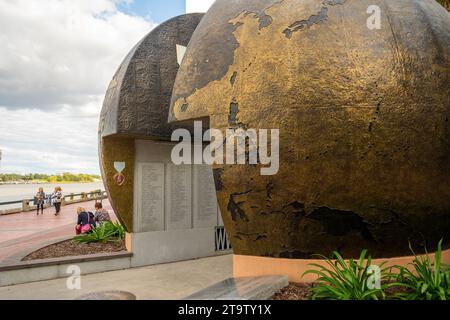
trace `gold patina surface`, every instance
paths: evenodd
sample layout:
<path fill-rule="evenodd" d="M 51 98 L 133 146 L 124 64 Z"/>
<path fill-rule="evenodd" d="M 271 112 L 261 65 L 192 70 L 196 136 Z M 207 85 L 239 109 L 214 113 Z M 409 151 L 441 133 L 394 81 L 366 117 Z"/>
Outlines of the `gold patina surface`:
<path fill-rule="evenodd" d="M 223 130 L 230 128 L 280 129 L 280 170 L 276 176 L 260 176 L 260 166 L 242 165 L 215 165 L 215 173 L 218 198 L 224 221 L 236 254 L 292 258 L 310 258 L 313 253 L 329 254 L 333 250 L 339 250 L 345 257 L 356 257 L 364 247 L 376 258 L 409 255 L 408 240 L 420 252 L 425 244 L 432 249 L 443 236 L 446 248 L 450 246 L 450 58 L 450 17 L 447 11 L 434 1 L 404 0 L 293 0 L 235 1 L 231 7 L 228 0 L 218 0 L 206 15 L 193 35 L 174 87 L 170 120 L 174 122 L 209 117 L 211 127 Z M 369 5 L 378 5 L 381 9 L 381 29 L 370 30 L 367 26 Z"/>
<path fill-rule="evenodd" d="M 119 220 L 128 232 L 133 230 L 134 177 L 135 155 L 135 143 L 133 138 L 116 136 L 103 138 L 101 146 L 101 153 L 100 158 L 103 178 L 105 187 L 109 197 L 111 204 L 114 209 Z M 114 162 L 125 162 L 125 169 L 122 173 L 125 178 L 125 182 L 121 185 L 117 184 L 114 178 L 117 172 L 114 166 Z"/>

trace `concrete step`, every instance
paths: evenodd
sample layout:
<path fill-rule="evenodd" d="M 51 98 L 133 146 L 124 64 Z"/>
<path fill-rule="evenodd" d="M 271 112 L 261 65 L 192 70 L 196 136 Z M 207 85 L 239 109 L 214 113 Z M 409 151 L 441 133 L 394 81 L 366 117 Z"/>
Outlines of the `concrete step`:
<path fill-rule="evenodd" d="M 255 277 L 235 278 L 231 278 L 215 284 L 192 295 L 185 298 L 185 300 L 268 300 L 277 292 L 290 284 L 287 276 L 267 276 L 265 277 Z"/>

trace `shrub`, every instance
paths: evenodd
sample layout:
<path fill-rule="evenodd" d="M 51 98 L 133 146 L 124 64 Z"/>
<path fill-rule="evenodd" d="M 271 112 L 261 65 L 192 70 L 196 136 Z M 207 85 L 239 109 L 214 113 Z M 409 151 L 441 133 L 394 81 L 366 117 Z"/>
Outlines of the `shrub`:
<path fill-rule="evenodd" d="M 109 221 L 103 223 L 99 226 L 92 229 L 92 231 L 86 234 L 75 237 L 74 240 L 80 243 L 108 242 L 111 241 L 118 241 L 123 239 L 125 235 L 125 231 L 122 225 L 118 222 L 114 223 Z"/>
<path fill-rule="evenodd" d="M 382 288 L 368 288 L 369 280 L 373 279 L 373 274 L 371 271 L 371 256 L 368 256 L 367 261 L 365 262 L 367 250 L 363 250 L 358 261 L 351 259 L 347 263 L 338 252 L 334 252 L 332 256 L 333 261 L 325 256 L 319 255 L 319 257 L 323 258 L 327 264 L 329 268 L 316 264 L 309 264 L 320 270 L 308 270 L 302 275 L 313 274 L 320 277 L 315 281 L 310 292 L 310 298 L 314 300 L 377 300 L 385 298 L 384 289 L 390 286 L 385 281 L 391 274 L 385 269 L 381 269 L 383 265 L 380 266 L 381 276 L 380 282 Z"/>
<path fill-rule="evenodd" d="M 406 292 L 398 293 L 395 297 L 404 300 L 446 300 L 450 299 L 450 271 L 449 266 L 442 265 L 441 261 L 442 249 L 442 240 L 441 240 L 436 251 L 434 263 L 432 263 L 427 251 L 426 255 L 418 257 L 414 252 L 410 244 L 410 248 L 415 257 L 412 264 L 409 264 L 413 267 L 413 271 L 401 266 L 394 266 L 400 272 L 395 276 L 398 281 L 394 284 L 410 290 Z"/>

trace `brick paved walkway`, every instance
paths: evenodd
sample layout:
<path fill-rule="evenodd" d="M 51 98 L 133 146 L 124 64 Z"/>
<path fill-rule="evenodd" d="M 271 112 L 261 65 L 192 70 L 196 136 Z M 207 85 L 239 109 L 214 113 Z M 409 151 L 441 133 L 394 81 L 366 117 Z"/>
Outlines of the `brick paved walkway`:
<path fill-rule="evenodd" d="M 31 248 L 47 245 L 53 241 L 57 241 L 63 238 L 73 236 L 77 217 L 76 209 L 79 205 L 93 212 L 95 201 L 91 201 L 64 206 L 62 208 L 60 216 L 55 216 L 54 208 L 49 208 L 44 210 L 44 215 L 37 216 L 35 211 L 0 216 L 0 263 L 13 262 L 13 257 L 23 251 L 29 250 Z M 110 213 L 112 219 L 116 219 L 108 200 L 103 200 L 103 205 Z"/>

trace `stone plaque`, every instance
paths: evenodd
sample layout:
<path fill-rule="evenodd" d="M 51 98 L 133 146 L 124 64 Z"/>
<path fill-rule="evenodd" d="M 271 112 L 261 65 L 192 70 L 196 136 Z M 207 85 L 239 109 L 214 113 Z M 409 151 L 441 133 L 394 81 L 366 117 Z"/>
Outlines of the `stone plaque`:
<path fill-rule="evenodd" d="M 164 178 L 165 176 L 163 163 L 144 163 L 139 165 L 138 187 L 140 188 L 137 190 L 139 195 L 138 204 L 138 229 L 142 231 L 162 231 L 165 229 L 164 220 L 164 193 L 165 183 Z"/>
<path fill-rule="evenodd" d="M 182 165 L 178 166 L 173 164 L 167 164 L 166 187 L 166 210 L 167 228 L 168 230 L 181 229 L 188 229 L 192 228 L 192 166 L 188 165 Z"/>
<path fill-rule="evenodd" d="M 197 228 L 216 227 L 217 223 L 217 216 L 218 208 L 212 169 L 211 166 L 205 165 L 195 165 L 194 168 L 194 202 L 193 206 L 194 212 L 194 227 Z"/>

